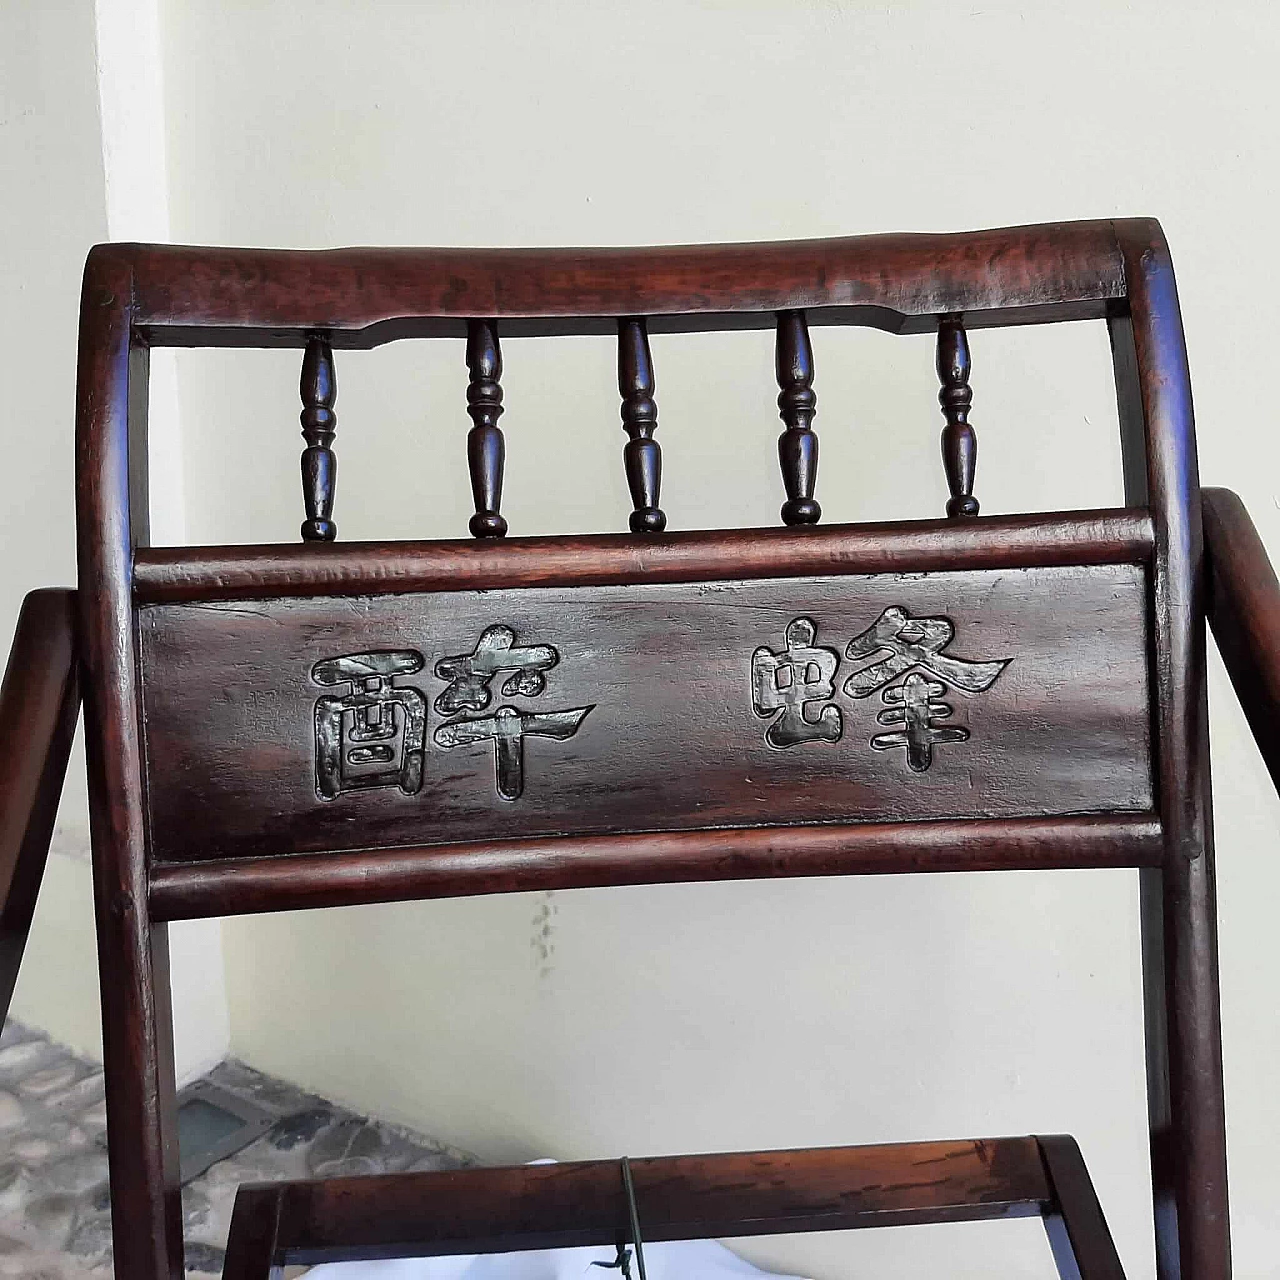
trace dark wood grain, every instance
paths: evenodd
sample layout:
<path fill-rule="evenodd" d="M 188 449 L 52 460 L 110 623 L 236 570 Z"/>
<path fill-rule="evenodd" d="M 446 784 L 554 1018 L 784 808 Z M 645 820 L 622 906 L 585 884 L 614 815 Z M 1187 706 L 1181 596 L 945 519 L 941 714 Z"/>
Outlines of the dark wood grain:
<path fill-rule="evenodd" d="M 1208 620 L 1254 737 L 1276 785 L 1280 789 L 1280 582 L 1245 506 L 1237 495 L 1223 488 L 1202 489 L 1207 577 Z"/>
<path fill-rule="evenodd" d="M 1123 1268 L 1081 1152 L 1074 1138 L 1063 1134 L 1038 1138 L 1051 1191 L 1051 1203 L 1045 1210 L 1044 1221 L 1060 1280 L 1124 1280 Z"/>
<path fill-rule="evenodd" d="M 805 876 L 1158 866 L 1162 856 L 1162 834 L 1152 813 L 1054 818 L 838 824 L 815 827 L 764 827 L 581 837 L 551 837 L 446 846 L 439 845 L 155 865 L 150 877 L 150 906 L 155 919 L 171 920 L 470 895 L 622 885 Z"/>
<path fill-rule="evenodd" d="M 139 613 L 152 855 L 168 861 L 423 843 L 424 830 L 439 842 L 737 825 L 960 817 L 1006 817 L 1148 809 L 1152 802 L 1148 735 L 1144 572 L 1134 565 L 845 577 L 731 583 L 485 591 L 372 597 L 360 601 L 309 599 L 146 607 Z M 326 690 L 310 677 L 315 663 L 364 650 L 417 652 L 422 670 L 395 679 L 427 702 L 424 780 L 415 795 L 387 785 L 320 801 L 316 792 L 316 714 Z M 976 661 L 1011 660 L 991 688 L 975 693 L 952 687 L 945 700 L 970 740 L 940 747 L 926 776 L 911 772 L 901 750 L 871 749 L 891 719 L 881 688 L 852 696 L 844 686 L 858 662 L 842 657 L 850 641 L 897 607 L 916 619 L 948 618 L 956 634 L 944 654 Z M 537 714 L 590 707 L 580 729 L 565 742 L 530 736 L 522 746 L 528 782 L 517 804 L 495 791 L 492 744 L 440 749 L 444 681 L 434 669 L 448 655 L 468 653 L 490 626 L 511 627 L 518 645 L 552 645 L 559 655 L 543 694 L 506 698 L 494 681 L 489 713 L 505 701 Z M 758 649 L 784 654 L 787 629 L 795 618 L 814 619 L 819 643 L 841 659 L 827 702 L 840 707 L 844 732 L 838 741 L 807 741 L 780 751 L 766 739 L 772 717 L 753 706 L 753 656 Z"/>
<path fill-rule="evenodd" d="M 1205 672 L 1205 601 L 1201 509 L 1190 380 L 1181 315 L 1168 247 L 1158 223 L 1130 221 L 1115 224 L 1127 271 L 1128 313 L 1112 316 L 1111 329 L 1128 502 L 1149 504 L 1156 520 L 1153 623 L 1156 731 L 1160 744 L 1157 788 L 1166 842 L 1165 866 L 1142 872 L 1143 979 L 1158 1275 L 1220 1280 L 1230 1277 L 1230 1248 L 1218 982 L 1217 927 Z"/>
<path fill-rule="evenodd" d="M 1051 1195 L 1035 1138 L 1000 1139 L 640 1159 L 629 1161 L 645 1242 L 1036 1216 Z M 617 1160 L 283 1183 L 242 1188 L 235 1211 L 225 1280 L 263 1280 L 270 1264 L 610 1245 L 630 1235 L 629 1217 Z"/>
<path fill-rule="evenodd" d="M 192 548 L 138 548 L 134 558 L 134 587 L 138 603 L 208 602 L 341 594 L 374 595 L 455 589 L 462 583 L 473 589 L 526 586 L 588 586 L 797 577 L 825 573 L 875 573 L 1147 563 L 1154 543 L 1151 515 L 1137 508 L 978 518 L 958 524 L 945 520 L 834 526 L 795 532 L 781 529 L 676 532 L 640 541 L 626 535 L 512 538 L 479 546 L 469 541 L 350 543 L 299 548 L 281 545 Z"/>
<path fill-rule="evenodd" d="M 367 347 L 405 336 L 464 336 L 467 319 L 496 318 L 509 338 L 529 334 L 613 333 L 620 317 L 644 315 L 651 333 L 734 328 L 772 328 L 777 311 L 806 310 L 809 324 L 856 323 L 898 332 L 935 332 L 939 315 L 964 313 L 968 327 L 1103 317 L 1126 293 L 1124 269 L 1112 222 L 1101 220 L 941 235 L 895 234 L 797 242 L 628 249 L 435 249 L 359 248 L 319 251 L 128 245 L 101 246 L 98 251 L 135 277 L 136 323 L 154 345 L 304 345 L 309 331 L 325 330 L 336 347 Z"/>
<path fill-rule="evenodd" d="M 814 372 L 812 350 L 804 312 L 789 311 L 779 314 L 777 322 L 775 367 L 779 387 L 778 406 L 784 429 L 778 440 L 779 460 L 787 496 L 780 513 L 784 524 L 791 526 L 815 525 L 820 519 L 821 508 L 814 498 L 818 461 L 818 437 L 811 427 L 818 403 L 813 388 Z"/>
<path fill-rule="evenodd" d="M 78 658 L 75 639 L 75 592 L 47 589 L 28 593 L 22 606 L 0 692 L 0 792 L 0 1026 L 6 1018 L 24 952 L 43 875 L 80 704 Z"/>
<path fill-rule="evenodd" d="M 468 464 L 475 511 L 469 523 L 470 533 L 477 538 L 501 538 L 507 533 L 507 521 L 500 514 L 505 456 L 505 440 L 497 422 L 503 413 L 501 380 L 502 360 L 496 320 L 473 320 L 468 323 L 466 354 L 469 377 L 467 393 L 468 411 L 473 423 L 467 442 Z"/>
<path fill-rule="evenodd" d="M 300 378 L 300 394 L 303 404 L 301 416 L 302 433 L 307 446 L 300 457 L 306 518 L 301 526 L 301 536 L 308 541 L 333 541 L 338 530 L 332 518 L 335 495 L 337 464 L 332 446 L 336 427 L 336 415 L 333 409 L 337 391 L 332 351 L 328 342 L 323 336 L 313 334 L 307 341 Z"/>
<path fill-rule="evenodd" d="M 939 324 L 936 363 L 941 387 L 939 399 L 945 421 L 941 437 L 941 449 L 950 495 L 946 509 L 948 517 L 978 515 L 979 505 L 973 494 L 977 452 L 976 434 L 968 419 L 972 398 L 970 384 L 971 362 L 967 337 L 961 317 L 951 315 Z"/>
<path fill-rule="evenodd" d="M 618 324 L 618 382 L 621 399 L 621 419 L 629 440 L 624 447 L 624 465 L 633 507 L 629 520 L 631 533 L 660 534 L 666 527 L 666 516 L 659 507 L 661 478 L 661 449 L 654 436 L 659 418 L 655 396 L 656 385 L 645 320 L 641 318 L 626 318 Z"/>
<path fill-rule="evenodd" d="M 76 452 L 79 638 L 82 666 L 103 1037 L 115 1269 L 120 1280 L 183 1280 L 183 1255 L 166 925 L 153 921 L 148 912 L 138 690 L 133 641 L 131 549 L 148 543 L 146 416 L 147 347 L 131 343 L 132 280 L 127 264 L 109 252 L 93 251 L 87 262 L 82 297 L 77 392 Z"/>

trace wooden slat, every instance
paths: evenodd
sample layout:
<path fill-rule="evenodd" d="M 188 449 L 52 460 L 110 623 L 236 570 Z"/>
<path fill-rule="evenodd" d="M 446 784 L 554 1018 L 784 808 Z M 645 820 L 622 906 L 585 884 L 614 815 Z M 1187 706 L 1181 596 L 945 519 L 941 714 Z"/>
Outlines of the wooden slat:
<path fill-rule="evenodd" d="M 6 1018 L 32 921 L 47 856 L 80 705 L 78 658 L 74 634 L 75 592 L 64 590 L 41 590 L 30 593 L 23 603 L 0 693 L 0 895 L 0 1026 Z"/>
<path fill-rule="evenodd" d="M 631 1160 L 639 1218 L 645 1242 L 1035 1216 L 1051 1195 L 1034 1137 Z M 314 1263 L 352 1258 L 421 1256 L 615 1244 L 629 1235 L 628 1215 L 618 1161 L 587 1162 L 282 1183 L 241 1188 L 235 1212 L 225 1280 L 262 1280 L 265 1249 L 274 1244 L 275 1262 Z"/>
<path fill-rule="evenodd" d="M 1152 552 L 1153 534 L 1149 512 L 1133 508 L 1024 515 L 833 526 L 806 530 L 770 529 L 677 532 L 639 540 L 626 535 L 509 538 L 478 543 L 470 540 L 137 549 L 134 564 L 134 591 L 139 604 L 349 594 L 370 595 L 524 586 L 575 586 L 866 573 L 1147 562 Z"/>
<path fill-rule="evenodd" d="M 515 840 L 478 844 L 368 850 L 337 854 L 279 856 L 153 866 L 150 876 L 150 910 L 156 919 L 167 920 L 531 890 L 706 880 L 883 873 L 1159 866 L 1163 841 L 1158 823 L 1150 813 L 1050 819 L 826 825 Z"/>
<path fill-rule="evenodd" d="M 1086 1165 L 1075 1138 L 1065 1135 L 1051 1135 L 1038 1138 L 1052 1194 L 1052 1203 L 1045 1208 L 1044 1223 L 1061 1280 L 1124 1280 L 1124 1271 Z"/>
<path fill-rule="evenodd" d="M 394 337 L 464 332 L 467 318 L 502 320 L 505 335 L 612 331 L 617 317 L 648 315 L 658 328 L 724 328 L 743 323 L 772 328 L 775 311 L 810 308 L 809 322 L 871 323 L 890 330 L 931 331 L 939 314 L 965 313 L 969 324 L 1099 316 L 1125 292 L 1125 277 L 1111 222 L 1099 220 L 942 235 L 897 234 L 794 242 L 629 249 L 351 249 L 299 251 L 144 245 L 103 245 L 92 252 L 90 271 L 102 270 L 99 260 L 117 262 L 133 275 L 135 319 L 153 345 L 302 345 L 309 330 L 328 330 L 337 346 L 371 346 Z"/>

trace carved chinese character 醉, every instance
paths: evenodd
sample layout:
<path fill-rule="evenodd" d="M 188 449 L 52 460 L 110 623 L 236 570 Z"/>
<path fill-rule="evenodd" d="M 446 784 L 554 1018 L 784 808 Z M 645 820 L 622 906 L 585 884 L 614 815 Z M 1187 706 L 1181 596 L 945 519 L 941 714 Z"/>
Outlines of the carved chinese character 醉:
<path fill-rule="evenodd" d="M 766 741 L 775 748 L 784 748 L 812 740 L 838 741 L 842 733 L 842 714 L 839 708 L 828 701 L 834 694 L 834 678 L 840 659 L 837 650 L 815 645 L 816 627 L 811 619 L 799 616 L 789 624 L 785 632 L 786 650 L 775 652 L 763 646 L 755 650 L 751 659 L 753 708 L 758 716 L 767 717 L 778 713 L 766 732 Z"/>
<path fill-rule="evenodd" d="M 471 653 L 442 658 L 435 665 L 435 675 L 450 684 L 435 700 L 435 709 L 446 716 L 465 711 L 483 712 L 489 705 L 492 697 L 490 685 L 494 677 L 504 671 L 511 673 L 501 687 L 503 695 L 532 697 L 541 694 L 545 687 L 544 674 L 558 663 L 557 651 L 549 645 L 515 647 L 515 631 L 506 625 L 491 625 L 484 630 Z"/>
<path fill-rule="evenodd" d="M 413 650 L 361 652 L 316 661 L 311 671 L 312 681 L 323 686 L 348 685 L 350 693 L 320 697 L 315 704 L 316 790 L 321 799 L 332 799 L 344 791 L 397 785 L 404 794 L 416 794 L 422 785 L 426 707 L 425 697 L 415 688 L 394 685 L 394 677 L 419 672 L 425 663 L 421 654 Z"/>

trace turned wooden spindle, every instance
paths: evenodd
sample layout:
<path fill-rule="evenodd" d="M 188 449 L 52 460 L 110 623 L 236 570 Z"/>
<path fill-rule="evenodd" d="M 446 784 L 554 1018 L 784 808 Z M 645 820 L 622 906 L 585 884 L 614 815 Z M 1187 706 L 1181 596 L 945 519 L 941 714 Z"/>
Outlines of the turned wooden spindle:
<path fill-rule="evenodd" d="M 814 497 L 818 460 L 818 437 L 811 427 L 816 411 L 816 394 L 812 388 L 814 372 L 812 351 L 805 316 L 801 311 L 780 312 L 777 319 L 776 374 L 780 391 L 777 403 L 785 428 L 778 440 L 779 459 L 787 498 L 781 509 L 781 519 L 788 526 L 817 524 L 821 516 L 821 507 Z"/>
<path fill-rule="evenodd" d="M 468 411 L 474 424 L 468 434 L 467 447 L 468 461 L 475 511 L 469 522 L 470 533 L 477 538 L 503 537 L 508 531 L 507 521 L 500 514 L 505 453 L 504 436 L 497 423 L 503 411 L 501 386 L 502 362 L 496 322 L 491 320 L 470 320 L 468 324 L 466 359 L 470 378 L 467 391 Z"/>
<path fill-rule="evenodd" d="M 303 407 L 300 420 L 306 447 L 301 456 L 301 471 L 306 518 L 301 527 L 301 538 L 310 541 L 332 541 L 336 536 L 336 525 L 332 518 L 337 465 L 332 447 L 337 419 L 333 408 L 336 398 L 336 379 L 330 343 L 321 335 L 311 335 L 308 340 L 301 369 L 300 390 Z"/>
<path fill-rule="evenodd" d="M 657 428 L 658 411 L 654 397 L 655 383 L 646 325 L 642 318 L 619 320 L 618 380 L 621 397 L 621 420 L 629 439 L 624 448 L 624 465 L 634 509 L 628 519 L 632 533 L 658 533 L 665 529 L 667 517 L 659 507 L 661 475 L 661 449 L 653 435 Z"/>
<path fill-rule="evenodd" d="M 969 385 L 971 364 L 967 337 L 960 317 L 953 316 L 942 319 L 939 326 L 936 367 L 941 386 L 939 401 L 946 421 L 940 437 L 944 468 L 951 496 L 945 506 L 948 517 L 978 515 L 980 505 L 973 495 L 977 448 L 976 434 L 967 420 L 973 394 Z"/>

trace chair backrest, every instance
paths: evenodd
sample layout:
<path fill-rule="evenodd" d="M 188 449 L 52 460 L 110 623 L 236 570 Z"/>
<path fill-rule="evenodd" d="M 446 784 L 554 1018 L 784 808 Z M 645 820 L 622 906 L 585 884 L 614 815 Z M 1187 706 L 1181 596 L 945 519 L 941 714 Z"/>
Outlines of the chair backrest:
<path fill-rule="evenodd" d="M 787 244 L 619 251 L 241 250 L 115 245 L 91 252 L 83 296 L 78 422 L 80 596 L 119 1274 L 168 1276 L 179 1245 L 164 928 L 170 919 L 433 896 L 633 882 L 870 872 L 1129 866 L 1141 868 L 1154 1190 L 1161 1275 L 1226 1276 L 1226 1198 L 1205 713 L 1200 508 L 1186 355 L 1168 251 L 1154 221 L 1102 221 L 947 236 L 884 236 Z M 149 549 L 147 534 L 147 351 L 159 345 L 302 347 L 302 545 Z M 1124 509 L 991 518 L 977 515 L 967 328 L 1087 319 L 1108 321 L 1114 354 L 1128 505 Z M 335 541 L 335 352 L 414 337 L 465 337 L 474 541 L 345 544 Z M 937 335 L 947 519 L 820 528 L 810 325 L 851 324 Z M 649 333 L 776 326 L 783 529 L 665 533 Z M 505 540 L 500 336 L 617 332 L 630 534 Z"/>

